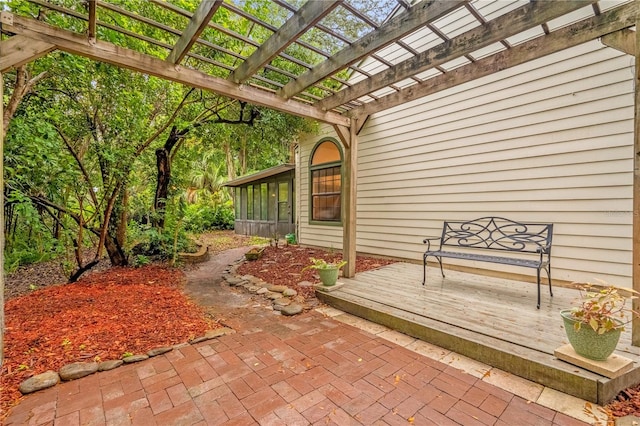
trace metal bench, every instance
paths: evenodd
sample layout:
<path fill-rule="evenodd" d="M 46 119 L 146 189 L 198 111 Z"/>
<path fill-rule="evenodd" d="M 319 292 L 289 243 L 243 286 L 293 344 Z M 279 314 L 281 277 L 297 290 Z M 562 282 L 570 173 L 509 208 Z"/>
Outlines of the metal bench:
<path fill-rule="evenodd" d="M 425 286 L 427 257 L 432 256 L 438 260 L 443 278 L 445 277 L 442 264 L 442 258 L 449 258 L 488 262 L 532 268 L 537 269 L 537 308 L 540 308 L 540 276 L 542 268 L 546 271 L 548 279 L 550 295 L 553 296 L 551 285 L 551 266 L 550 261 L 553 224 L 529 223 L 521 223 L 499 217 L 485 217 L 468 221 L 444 221 L 441 237 L 425 238 L 423 242 L 427 245 L 427 250 L 423 256 L 423 284 Z M 488 254 L 490 251 L 515 253 L 519 256 L 501 256 Z M 432 250 L 432 241 L 440 241 L 439 249 Z M 456 251 L 452 248 L 465 249 Z"/>

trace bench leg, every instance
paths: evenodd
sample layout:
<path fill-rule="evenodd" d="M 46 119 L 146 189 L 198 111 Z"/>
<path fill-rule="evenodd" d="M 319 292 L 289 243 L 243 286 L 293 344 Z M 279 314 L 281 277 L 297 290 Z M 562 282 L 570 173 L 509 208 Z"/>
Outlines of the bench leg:
<path fill-rule="evenodd" d="M 425 254 L 424 256 L 423 254 L 423 278 L 422 285 L 425 285 L 426 279 L 426 273 L 427 257 L 429 257 Z M 438 260 L 441 271 L 442 277 L 444 278 L 445 276 L 443 271 L 443 267 L 441 259 L 441 257 L 437 256 L 433 256 Z"/>
<path fill-rule="evenodd" d="M 549 264 L 546 269 L 548 278 L 549 288 L 550 296 L 553 297 L 552 289 L 551 274 L 551 268 L 550 264 Z"/>
<path fill-rule="evenodd" d="M 437 261 L 438 260 L 441 271 L 441 274 L 444 279 L 445 277 L 445 275 L 443 271 L 443 267 L 441 259 L 441 257 L 437 257 Z"/>
<path fill-rule="evenodd" d="M 538 268 L 537 271 L 537 309 L 540 309 L 541 300 L 540 277 L 540 268 Z"/>
<path fill-rule="evenodd" d="M 423 277 L 422 284 L 424 287 L 426 280 L 426 270 L 427 254 L 423 255 Z"/>

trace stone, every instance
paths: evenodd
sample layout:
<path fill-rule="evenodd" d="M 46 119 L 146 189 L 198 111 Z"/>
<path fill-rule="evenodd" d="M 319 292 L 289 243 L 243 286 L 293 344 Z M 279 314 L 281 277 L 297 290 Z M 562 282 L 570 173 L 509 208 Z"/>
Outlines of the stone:
<path fill-rule="evenodd" d="M 196 337 L 190 340 L 189 341 L 190 344 L 195 344 L 200 343 L 204 341 L 208 340 L 210 339 L 205 336 L 198 336 L 200 337 Z"/>
<path fill-rule="evenodd" d="M 280 293 L 268 293 L 267 292 L 266 297 L 272 300 L 274 300 L 278 299 L 282 297 L 282 294 Z"/>
<path fill-rule="evenodd" d="M 281 285 L 273 285 L 268 287 L 269 291 L 274 292 L 281 293 L 285 291 L 288 287 Z"/>
<path fill-rule="evenodd" d="M 60 368 L 59 372 L 59 376 L 61 380 L 72 380 L 81 378 L 89 375 L 94 373 L 98 371 L 98 362 L 74 362 L 76 363 L 67 364 Z"/>
<path fill-rule="evenodd" d="M 216 329 L 207 331 L 204 336 L 208 338 L 208 339 L 212 339 L 220 337 L 224 335 L 231 334 L 235 332 L 234 330 L 228 327 L 221 327 Z"/>
<path fill-rule="evenodd" d="M 244 281 L 236 277 L 230 276 L 226 278 L 227 283 L 231 286 L 236 286 L 242 283 Z"/>
<path fill-rule="evenodd" d="M 150 358 L 151 357 L 157 356 L 171 351 L 174 349 L 171 347 L 158 347 L 160 348 L 155 348 L 148 351 L 147 354 Z"/>
<path fill-rule="evenodd" d="M 256 278 L 252 275 L 246 274 L 248 275 L 244 275 L 240 277 L 240 278 L 245 281 L 249 281 Z"/>
<path fill-rule="evenodd" d="M 260 294 L 264 294 L 269 292 L 268 288 L 262 287 L 255 293 Z"/>
<path fill-rule="evenodd" d="M 60 378 L 57 372 L 49 370 L 49 371 L 31 377 L 20 384 L 19 389 L 22 394 L 26 394 L 38 391 L 47 388 L 54 386 L 60 382 Z"/>
<path fill-rule="evenodd" d="M 292 316 L 300 313 L 304 310 L 303 309 L 302 305 L 296 303 L 292 303 L 291 305 L 285 306 L 281 309 L 281 313 L 284 315 L 288 316 Z"/>
<path fill-rule="evenodd" d="M 280 307 L 286 306 L 291 304 L 291 300 L 288 298 L 278 298 L 280 299 L 275 299 L 273 303 L 274 305 L 274 309 L 277 309 L 278 306 L 282 306 Z"/>
<path fill-rule="evenodd" d="M 294 297 L 298 294 L 296 290 L 289 288 L 288 288 L 282 292 L 283 296 L 290 297 Z"/>
<path fill-rule="evenodd" d="M 260 287 L 253 285 L 248 288 L 249 293 L 250 292 L 253 293 L 257 293 L 257 292 L 260 288 Z"/>
<path fill-rule="evenodd" d="M 139 355 L 134 355 L 123 358 L 123 362 L 127 364 L 132 363 L 133 363 L 145 360 L 149 358 L 149 356 L 145 354 L 137 354 Z"/>
<path fill-rule="evenodd" d="M 98 365 L 98 371 L 108 371 L 116 368 L 121 366 L 124 362 L 121 360 L 108 360 L 106 361 L 100 362 Z"/>
<path fill-rule="evenodd" d="M 312 287 L 314 284 L 312 282 L 306 281 L 302 281 L 297 284 L 300 287 Z"/>

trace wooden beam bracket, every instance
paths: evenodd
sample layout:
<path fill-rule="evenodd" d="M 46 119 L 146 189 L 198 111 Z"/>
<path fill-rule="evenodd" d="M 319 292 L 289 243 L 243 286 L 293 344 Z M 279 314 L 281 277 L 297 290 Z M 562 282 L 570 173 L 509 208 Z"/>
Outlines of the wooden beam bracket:
<path fill-rule="evenodd" d="M 636 34 L 634 30 L 628 29 L 623 29 L 618 31 L 604 35 L 599 40 L 605 45 L 630 55 L 635 56 L 635 52 L 636 44 L 635 45 Z"/>

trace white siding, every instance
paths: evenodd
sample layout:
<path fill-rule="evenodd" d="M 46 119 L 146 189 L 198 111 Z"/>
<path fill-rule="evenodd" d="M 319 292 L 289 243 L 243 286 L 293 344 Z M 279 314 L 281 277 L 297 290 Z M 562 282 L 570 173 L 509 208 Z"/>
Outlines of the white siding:
<path fill-rule="evenodd" d="M 471 219 L 488 215 L 504 216 L 518 221 L 554 223 L 553 278 L 572 281 L 602 279 L 620 285 L 631 286 L 633 127 L 633 59 L 594 41 L 398 107 L 372 116 L 359 136 L 357 251 L 413 259 L 421 259 L 423 236 L 439 235 L 443 219 Z M 308 154 L 319 137 L 312 137 L 301 144 L 302 163 L 301 196 L 302 204 L 301 243 L 341 248 L 341 228 L 308 226 Z M 490 264 L 477 264 L 481 268 L 530 273 L 524 268 L 509 269 Z"/>

